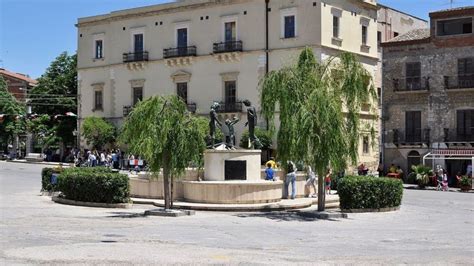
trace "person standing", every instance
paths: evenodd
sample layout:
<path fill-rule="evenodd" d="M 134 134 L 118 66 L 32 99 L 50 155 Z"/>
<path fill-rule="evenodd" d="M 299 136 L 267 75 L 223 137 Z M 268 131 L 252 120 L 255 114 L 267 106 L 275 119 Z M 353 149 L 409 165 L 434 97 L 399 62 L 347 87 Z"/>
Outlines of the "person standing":
<path fill-rule="evenodd" d="M 308 192 L 308 197 L 317 197 L 317 186 L 316 188 L 317 177 L 313 171 L 312 170 L 310 166 L 307 166 L 307 174 L 308 178 L 306 183 L 305 186 Z M 311 194 L 311 188 L 312 186 L 314 190 L 314 194 Z"/>
<path fill-rule="evenodd" d="M 329 169 L 328 168 L 327 173 L 325 177 L 325 189 L 327 194 L 330 195 L 331 193 L 331 170 Z"/>
<path fill-rule="evenodd" d="M 291 199 L 294 199 L 296 195 L 296 168 L 295 164 L 291 161 L 288 161 L 287 166 L 287 173 L 285 181 L 284 194 L 284 198 L 288 199 L 289 189 L 288 190 L 288 186 L 290 183 L 292 188 Z"/>

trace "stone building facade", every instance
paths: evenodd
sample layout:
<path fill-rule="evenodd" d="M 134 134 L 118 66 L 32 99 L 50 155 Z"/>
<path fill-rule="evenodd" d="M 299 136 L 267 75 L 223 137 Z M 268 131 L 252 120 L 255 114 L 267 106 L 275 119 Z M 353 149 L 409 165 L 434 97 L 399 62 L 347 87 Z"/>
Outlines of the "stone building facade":
<path fill-rule="evenodd" d="M 468 164 L 472 163 L 474 154 L 474 36 L 473 32 L 474 6 L 430 13 L 431 25 L 429 29 L 411 31 L 382 44 L 383 48 L 383 109 L 382 118 L 384 153 L 384 163 L 386 167 L 392 164 L 400 165 L 405 173 L 410 171 L 411 165 L 422 163 L 425 156 L 425 164 L 432 166 L 439 165 L 447 170 L 451 176 L 459 172 L 465 173 Z M 445 154 L 434 159 L 434 154 Z M 462 157 L 457 160 L 450 160 L 456 157 Z"/>
<path fill-rule="evenodd" d="M 186 101 L 190 110 L 201 115 L 207 115 L 211 104 L 215 101 L 221 102 L 223 107 L 220 111 L 221 120 L 235 115 L 245 121 L 245 110 L 240 102 L 247 98 L 259 109 L 259 82 L 266 72 L 295 62 L 300 51 L 305 47 L 311 47 L 319 61 L 346 51 L 355 53 L 364 66 L 375 76 L 377 65 L 377 8 L 375 0 L 208 0 L 186 0 L 170 3 L 113 12 L 108 14 L 78 19 L 78 129 L 85 117 L 94 116 L 103 117 L 119 125 L 137 101 L 155 95 L 177 94 Z M 363 143 L 363 138 L 368 138 L 369 132 L 365 132 L 360 141 L 360 160 L 371 166 L 377 165 L 379 156 L 378 143 Z M 365 112 L 362 117 L 366 122 L 377 123 L 376 115 Z M 238 142 L 244 129 L 244 123 L 238 123 L 235 129 Z M 259 118 L 259 127 L 265 127 L 265 121 Z"/>

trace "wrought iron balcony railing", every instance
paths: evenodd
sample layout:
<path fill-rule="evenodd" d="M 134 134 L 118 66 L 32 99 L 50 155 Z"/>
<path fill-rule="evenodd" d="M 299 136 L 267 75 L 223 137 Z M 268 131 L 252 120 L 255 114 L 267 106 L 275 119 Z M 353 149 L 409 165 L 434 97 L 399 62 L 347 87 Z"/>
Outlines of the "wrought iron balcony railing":
<path fill-rule="evenodd" d="M 225 41 L 227 42 L 214 43 L 213 46 L 213 52 L 216 53 L 236 52 L 239 51 L 241 52 L 243 49 L 242 41 Z"/>
<path fill-rule="evenodd" d="M 430 83 L 429 81 L 430 77 L 403 77 L 401 78 L 396 78 L 392 79 L 392 84 L 394 92 L 395 91 L 419 91 L 430 90 Z"/>
<path fill-rule="evenodd" d="M 147 51 L 142 51 L 144 52 L 123 53 L 123 62 L 126 63 L 131 62 L 148 61 L 148 53 Z"/>
<path fill-rule="evenodd" d="M 393 143 L 397 145 L 400 144 L 420 144 L 424 143 L 429 144 L 431 140 L 430 137 L 430 130 L 429 128 L 425 128 L 423 129 L 413 130 L 407 131 L 403 129 L 393 129 L 387 140 L 388 143 Z"/>
<path fill-rule="evenodd" d="M 474 131 L 471 130 L 470 134 L 466 129 L 462 128 L 444 128 L 444 132 L 443 141 L 446 142 L 474 142 Z"/>
<path fill-rule="evenodd" d="M 197 54 L 196 50 L 197 52 L 196 46 L 189 46 L 185 47 L 180 47 L 164 49 L 163 52 L 163 57 L 166 58 L 182 57 L 189 56 L 196 56 Z"/>
<path fill-rule="evenodd" d="M 223 113 L 242 112 L 243 108 L 243 104 L 241 101 L 238 101 L 234 102 L 219 102 L 220 106 L 217 112 L 222 113 Z"/>
<path fill-rule="evenodd" d="M 445 89 L 449 90 L 450 89 L 461 89 L 474 88 L 474 74 L 468 74 L 468 75 L 448 76 L 444 76 L 444 83 Z"/>

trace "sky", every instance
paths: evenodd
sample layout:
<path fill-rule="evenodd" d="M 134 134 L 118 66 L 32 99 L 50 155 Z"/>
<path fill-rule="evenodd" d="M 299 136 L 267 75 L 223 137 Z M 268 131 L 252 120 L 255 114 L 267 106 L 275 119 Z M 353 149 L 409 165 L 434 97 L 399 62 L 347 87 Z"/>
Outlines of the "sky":
<path fill-rule="evenodd" d="M 34 78 L 40 77 L 49 65 L 61 52 L 65 51 L 73 55 L 77 49 L 77 39 L 75 23 L 77 23 L 77 18 L 108 13 L 112 11 L 130 8 L 169 2 L 169 0 L 0 0 L 0 67 L 16 72 L 27 74 Z M 450 8 L 450 0 L 379 0 L 378 2 L 391 7 L 424 19 L 428 19 L 428 12 L 436 10 Z M 474 0 L 454 0 L 453 7 L 474 5 Z"/>

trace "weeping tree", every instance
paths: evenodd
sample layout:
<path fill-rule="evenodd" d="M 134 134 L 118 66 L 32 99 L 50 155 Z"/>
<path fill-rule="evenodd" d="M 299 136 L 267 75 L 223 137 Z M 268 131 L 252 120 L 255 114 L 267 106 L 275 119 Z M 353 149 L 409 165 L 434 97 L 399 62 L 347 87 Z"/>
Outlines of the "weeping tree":
<path fill-rule="evenodd" d="M 323 180 L 328 168 L 339 170 L 345 169 L 349 163 L 356 164 L 358 155 L 358 151 L 360 127 L 359 115 L 362 105 L 369 103 L 375 99 L 376 94 L 371 81 L 371 75 L 358 61 L 354 55 L 349 53 L 342 53 L 338 58 L 331 58 L 321 63 L 317 62 L 311 49 L 306 47 L 300 54 L 297 64 L 274 71 L 269 72 L 261 82 L 261 98 L 262 112 L 269 122 L 270 131 L 275 132 L 275 114 L 279 114 L 279 128 L 277 134 L 277 158 L 285 163 L 287 160 L 302 161 L 311 166 L 319 174 L 318 189 L 318 211 L 324 211 L 325 196 Z"/>
<path fill-rule="evenodd" d="M 181 99 L 174 95 L 168 97 L 156 96 L 143 101 L 136 105 L 125 121 L 120 138 L 121 142 L 127 144 L 130 152 L 138 154 L 147 161 L 153 176 L 157 176 L 163 168 L 163 176 L 165 209 L 172 209 L 172 201 L 173 179 L 183 174 L 186 168 L 192 162 L 199 161 L 200 157 L 205 148 L 205 133 L 200 129 L 198 119 L 187 111 L 187 106 Z"/>

